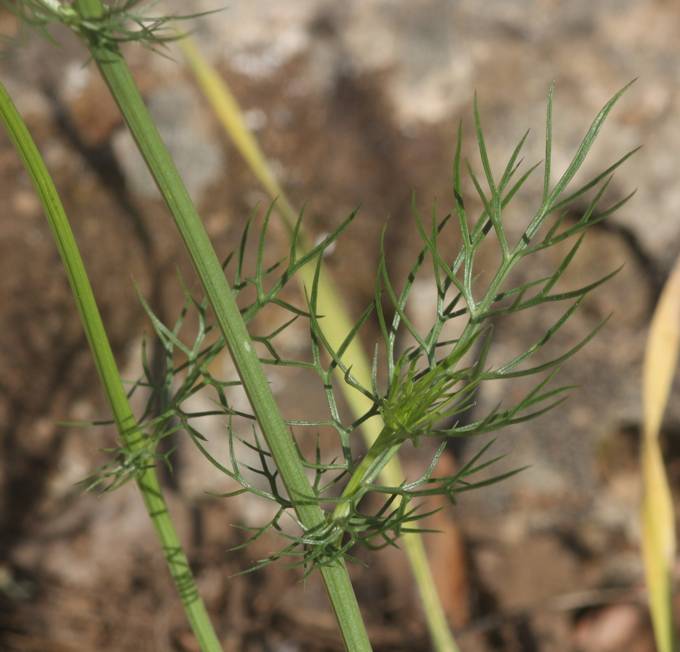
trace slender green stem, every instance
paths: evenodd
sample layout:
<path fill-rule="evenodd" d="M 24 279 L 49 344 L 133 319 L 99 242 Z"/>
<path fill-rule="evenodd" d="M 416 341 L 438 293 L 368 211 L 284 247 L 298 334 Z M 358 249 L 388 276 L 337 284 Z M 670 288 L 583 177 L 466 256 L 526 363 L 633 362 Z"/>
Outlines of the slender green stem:
<path fill-rule="evenodd" d="M 115 44 L 108 42 L 100 43 L 94 37 L 87 39 L 88 46 L 144 158 L 173 217 L 202 283 L 255 414 L 291 499 L 295 502 L 298 517 L 305 528 L 311 529 L 323 523 L 324 517 L 321 509 L 312 498 L 313 493 L 290 432 L 279 411 L 230 287 L 226 280 L 221 265 L 183 182 L 145 106 L 126 63 Z M 371 650 L 370 645 L 345 565 L 338 562 L 320 569 L 347 648 L 353 651 Z M 104 7 L 100 0 L 77 0 L 75 7 L 84 19 L 98 19 L 104 14 Z"/>
<path fill-rule="evenodd" d="M 36 146 L 4 87 L 0 83 L 0 118 L 19 153 L 41 199 L 73 292 L 87 338 L 121 438 L 130 452 L 136 452 L 145 447 L 145 438 L 132 413 L 83 262 L 69 223 L 55 187 Z M 172 576 L 182 600 L 189 622 L 204 652 L 219 652 L 221 647 L 195 583 L 187 558 L 173 524 L 153 465 L 148 465 L 137 480 L 147 511 L 159 538 Z"/>
<path fill-rule="evenodd" d="M 386 426 L 371 446 L 354 471 L 342 494 L 342 499 L 336 507 L 333 513 L 333 519 L 342 518 L 350 512 L 349 502 L 359 502 L 366 491 L 366 486 L 372 483 L 394 456 L 404 441 L 400 439 L 396 444 L 394 438 L 394 432 Z"/>
<path fill-rule="evenodd" d="M 289 230 L 294 229 L 298 214 L 271 169 L 255 138 L 248 129 L 237 101 L 222 78 L 203 57 L 191 38 L 181 39 L 179 44 L 198 83 L 233 142 L 271 198 L 276 200 L 276 206 Z M 413 573 L 434 647 L 437 652 L 459 652 L 451 633 L 444 609 L 435 587 L 421 535 L 416 532 L 403 534 L 402 542 Z M 351 330 L 353 323 L 339 289 L 330 275 L 322 268 L 318 281 L 318 313 L 326 316 L 323 326 L 324 336 L 336 350 Z M 358 382 L 368 386 L 371 382 L 371 365 L 358 339 L 353 339 L 343 354 L 343 360 Z M 342 370 L 337 366 L 336 374 L 348 405 L 358 419 L 372 408 L 371 400 L 345 383 Z M 405 478 L 397 455 L 388 456 L 381 470 L 381 476 L 386 485 L 398 486 Z M 361 428 L 369 452 L 383 430 L 382 419 L 377 416 L 363 422 Z M 302 287 L 310 288 L 314 285 L 315 264 L 309 264 L 299 271 L 297 278 Z M 303 249 L 310 248 L 310 239 L 304 231 L 298 235 Z M 335 511 L 334 517 L 341 516 L 348 503 L 342 502 Z M 359 472 L 355 477 L 359 479 L 364 475 Z M 343 495 L 352 490 L 348 486 Z"/>

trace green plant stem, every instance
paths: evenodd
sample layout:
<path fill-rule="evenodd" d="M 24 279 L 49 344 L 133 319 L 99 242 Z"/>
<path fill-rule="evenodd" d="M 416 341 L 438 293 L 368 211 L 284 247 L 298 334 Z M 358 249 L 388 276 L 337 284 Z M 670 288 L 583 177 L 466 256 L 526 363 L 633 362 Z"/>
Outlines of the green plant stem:
<path fill-rule="evenodd" d="M 121 438 L 130 452 L 140 451 L 145 445 L 145 438 L 136 421 L 129 404 L 112 351 L 80 253 L 69 223 L 55 187 L 36 146 L 4 87 L 0 83 L 0 117 L 32 180 L 43 205 L 71 286 L 84 329 Z M 167 508 L 154 466 L 149 464 L 137 480 L 146 508 L 162 546 L 170 572 L 180 594 L 189 622 L 204 652 L 219 652 L 221 647 L 195 583 L 189 564 Z"/>
<path fill-rule="evenodd" d="M 204 58 L 189 36 L 178 42 L 198 83 L 220 121 L 250 168 L 272 199 L 276 201 L 276 207 L 290 232 L 294 229 L 298 214 L 271 169 L 261 149 L 245 123 L 239 104 L 224 81 Z M 452 636 L 442 604 L 437 592 L 421 535 L 417 533 L 405 533 L 401 539 L 413 573 L 434 647 L 437 652 L 458 652 L 458 648 Z M 322 267 L 318 281 L 318 312 L 326 317 L 323 324 L 324 336 L 336 350 L 351 330 L 353 325 L 339 288 Z M 353 339 L 343 354 L 343 360 L 359 383 L 369 386 L 371 382 L 371 365 L 358 339 Z M 345 383 L 342 370 L 336 368 L 339 385 L 352 412 L 358 419 L 372 408 L 371 400 Z M 390 455 L 381 469 L 381 476 L 385 484 L 395 487 L 402 483 L 404 476 L 399 459 L 394 455 Z M 361 428 L 370 456 L 374 456 L 373 446 L 383 430 L 382 420 L 377 416 L 363 422 Z M 314 285 L 315 265 L 311 263 L 301 269 L 296 276 L 303 287 L 310 288 Z M 299 236 L 303 250 L 310 248 L 310 239 L 304 231 Z"/>
<path fill-rule="evenodd" d="M 349 514 L 349 501 L 359 502 L 366 491 L 362 490 L 375 479 L 394 456 L 403 443 L 403 439 L 394 443 L 394 434 L 392 430 L 385 427 L 354 471 L 342 494 L 343 501 L 339 502 L 333 513 L 333 519 L 341 518 Z"/>
<path fill-rule="evenodd" d="M 313 493 L 289 430 L 279 411 L 253 345 L 217 256 L 183 182 L 145 106 L 126 63 L 115 44 L 100 44 L 92 37 L 86 43 L 141 152 L 173 217 L 203 286 L 266 441 L 302 524 L 306 529 L 312 529 L 324 523 L 323 511 L 311 498 Z M 371 649 L 345 564 L 338 562 L 320 569 L 347 648 L 357 652 Z M 97 19 L 103 15 L 104 8 L 100 0 L 77 0 L 75 7 L 84 19 Z"/>

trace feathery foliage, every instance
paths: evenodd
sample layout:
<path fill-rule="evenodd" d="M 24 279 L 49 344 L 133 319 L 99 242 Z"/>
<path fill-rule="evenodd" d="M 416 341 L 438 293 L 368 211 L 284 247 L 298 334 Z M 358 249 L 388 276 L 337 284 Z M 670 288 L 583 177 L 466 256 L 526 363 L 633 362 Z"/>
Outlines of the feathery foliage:
<path fill-rule="evenodd" d="M 315 452 L 303 462 L 312 477 L 311 495 L 289 495 L 283 486 L 275 462 L 260 436 L 255 415 L 234 406 L 229 391 L 241 381 L 217 378 L 212 363 L 224 345 L 211 324 L 205 302 L 187 295 L 185 310 L 173 326 L 166 326 L 147 308 L 150 319 L 169 356 L 164 387 L 155 387 L 150 373 L 139 383 L 155 392 L 166 391 L 170 397 L 164 413 L 146 424 L 156 441 L 178 430 L 186 431 L 206 458 L 239 486 L 225 495 L 250 492 L 277 504 L 273 519 L 249 533 L 254 540 L 273 527 L 284 539 L 283 547 L 255 567 L 285 556 L 309 570 L 346 558 L 357 544 L 373 549 L 396 544 L 401 534 L 421 530 L 422 498 L 440 494 L 453 502 L 459 494 L 512 476 L 517 470 L 489 476 L 485 473 L 499 458 L 489 456 L 490 442 L 452 476 L 437 476 L 437 463 L 448 438 L 488 433 L 538 417 L 563 402 L 570 387 L 551 385 L 559 367 L 593 338 L 604 322 L 563 351 L 547 358 L 542 354 L 589 294 L 618 271 L 570 290 L 556 290 L 576 255 L 587 229 L 622 206 L 631 196 L 602 208 L 603 196 L 616 169 L 634 152 L 629 152 L 600 173 L 573 189 L 571 183 L 623 89 L 602 108 L 586 133 L 566 171 L 551 184 L 552 117 L 552 88 L 548 98 L 543 190 L 538 206 L 518 239 L 512 241 L 504 222 L 504 211 L 539 166 L 522 171 L 520 157 L 526 133 L 514 149 L 499 178 L 493 176 L 477 103 L 473 106 L 476 144 L 483 172 L 479 177 L 462 155 L 462 128 L 458 134 L 453 170 L 453 214 L 440 217 L 433 213 L 427 223 L 413 202 L 414 224 L 423 246 L 400 288 L 391 280 L 385 247 L 381 245 L 374 298 L 339 347 L 331 345 L 323 333 L 323 315 L 318 313 L 318 282 L 324 254 L 355 218 L 354 212 L 313 249 L 300 255 L 298 239 L 303 218 L 300 214 L 286 258 L 269 265 L 264 260 L 272 207 L 258 228 L 254 269 L 248 271 L 246 261 L 253 229 L 249 220 L 238 248 L 224 264 L 235 293 L 244 299 L 241 310 L 245 322 L 252 322 L 262 310 L 274 308 L 283 315 L 273 331 L 252 338 L 262 346 L 260 360 L 264 365 L 298 367 L 317 374 L 327 400 L 328 416 L 325 420 L 288 420 L 290 430 L 335 431 L 339 445 L 331 446 L 318 434 Z M 524 351 L 498 364 L 489 362 L 495 322 L 523 311 L 544 309 L 556 303 L 563 306 L 545 333 Z M 378 481 L 379 472 L 404 444 L 417 445 L 425 437 L 439 441 L 430 464 L 420 477 L 391 487 Z M 474 405 L 477 391 L 485 383 L 522 378 L 532 380 L 529 390 L 515 403 L 497 406 L 470 422 L 459 419 Z M 343 360 L 343 352 L 373 317 L 381 338 L 376 344 L 371 385 L 359 382 Z M 437 290 L 432 324 L 422 332 L 408 315 L 416 280 L 428 273 Z M 522 267 L 527 270 L 538 253 L 571 240 L 573 244 L 549 274 L 514 284 L 511 272 Z M 370 399 L 371 409 L 350 422 L 342 417 L 333 377 L 339 368 L 346 383 Z M 224 416 L 230 460 L 217 460 L 201 433 L 200 420 L 210 415 Z M 302 320 L 310 334 L 310 346 L 304 357 L 291 358 L 282 352 L 277 339 L 283 331 Z M 281 297 L 288 283 L 310 260 L 316 263 L 315 280 L 298 306 Z M 384 425 L 379 437 L 365 454 L 357 454 L 354 436 L 362 422 L 379 414 Z M 476 261 L 483 243 L 492 239 L 498 250 L 498 268 L 482 288 Z M 294 514 L 300 504 L 313 504 L 324 508 L 325 520 L 309 529 Z M 208 387 L 213 394 L 214 411 L 191 412 L 188 399 Z M 483 209 L 472 217 L 463 197 L 464 169 Z M 448 260 L 441 243 L 447 229 L 453 228 L 461 242 L 460 253 Z M 588 193 L 592 195 L 579 219 L 566 223 L 565 217 Z M 190 310 L 198 315 L 193 333 L 189 333 L 186 317 Z M 447 325 L 458 323 L 456 339 L 446 339 Z M 117 464 L 118 474 L 128 473 L 128 464 Z M 235 424 L 240 420 L 250 424 L 245 432 Z"/>
<path fill-rule="evenodd" d="M 1 5 L 21 19 L 21 23 L 39 31 L 50 39 L 49 27 L 55 24 L 63 24 L 86 39 L 94 41 L 101 47 L 129 42 L 137 42 L 153 50 L 159 51 L 162 46 L 183 36 L 177 29 L 178 22 L 182 22 L 213 13 L 212 11 L 170 15 L 154 14 L 153 9 L 157 1 L 148 2 L 143 0 L 115 0 L 105 5 L 105 9 L 100 16 L 84 18 L 72 4 L 58 0 L 0 0 Z"/>

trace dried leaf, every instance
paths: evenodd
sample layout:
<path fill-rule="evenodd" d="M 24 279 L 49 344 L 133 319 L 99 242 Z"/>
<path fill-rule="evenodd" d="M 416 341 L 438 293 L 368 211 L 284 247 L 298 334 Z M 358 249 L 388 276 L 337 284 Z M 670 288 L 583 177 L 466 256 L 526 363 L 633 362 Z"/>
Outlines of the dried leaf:
<path fill-rule="evenodd" d="M 680 341 L 680 258 L 675 266 L 659 300 L 650 328 L 644 362 L 643 383 L 644 438 L 642 451 L 643 497 L 642 507 L 643 553 L 649 596 L 650 609 L 658 648 L 660 652 L 673 652 L 675 637 L 672 609 L 672 567 L 676 549 L 672 497 L 665 470 L 659 440 L 661 424 L 675 372 Z"/>

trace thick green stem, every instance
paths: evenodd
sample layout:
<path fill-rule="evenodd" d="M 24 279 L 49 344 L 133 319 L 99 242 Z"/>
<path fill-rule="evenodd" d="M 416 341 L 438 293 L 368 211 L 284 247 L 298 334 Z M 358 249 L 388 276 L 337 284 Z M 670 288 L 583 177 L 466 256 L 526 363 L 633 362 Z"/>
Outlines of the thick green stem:
<path fill-rule="evenodd" d="M 289 430 L 278 409 L 254 347 L 216 254 L 182 180 L 144 104 L 125 61 L 116 46 L 110 43 L 98 44 L 94 37 L 87 40 L 90 51 L 100 70 L 174 219 L 204 288 L 267 443 L 290 497 L 295 503 L 298 517 L 305 528 L 312 529 L 324 522 L 323 512 L 312 498 L 313 493 Z M 345 565 L 338 562 L 320 569 L 347 648 L 353 651 L 371 650 L 370 645 Z M 103 15 L 104 8 L 100 0 L 76 0 L 76 9 L 84 19 L 97 19 Z"/>
<path fill-rule="evenodd" d="M 58 194 L 36 146 L 4 87 L 0 83 L 0 116 L 29 173 L 42 202 L 72 289 L 90 347 L 122 440 L 131 453 L 137 452 L 146 445 L 145 438 L 132 413 L 80 253 Z M 189 621 L 202 649 L 207 652 L 219 652 L 221 647 L 195 583 L 189 564 L 170 516 L 153 466 L 147 466 L 137 482 L 150 518 L 160 540 L 172 576 L 182 600 Z"/>

